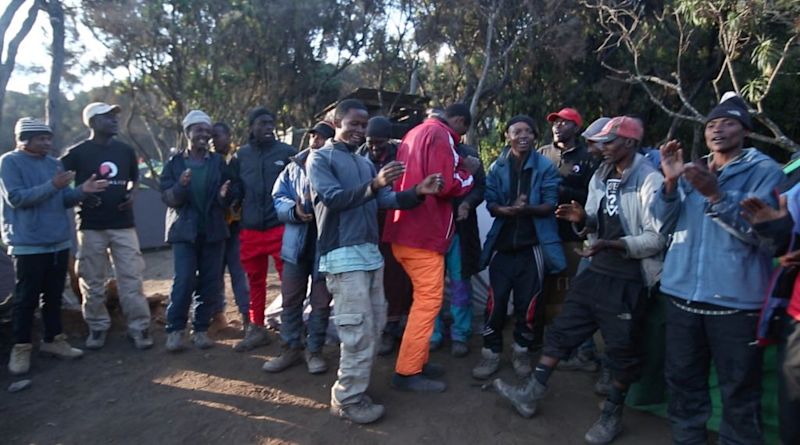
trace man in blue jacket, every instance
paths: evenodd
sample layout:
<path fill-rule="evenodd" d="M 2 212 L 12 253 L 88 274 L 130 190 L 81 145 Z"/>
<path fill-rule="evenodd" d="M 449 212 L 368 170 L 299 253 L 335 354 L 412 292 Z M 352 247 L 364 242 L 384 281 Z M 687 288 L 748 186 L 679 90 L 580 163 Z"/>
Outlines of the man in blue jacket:
<path fill-rule="evenodd" d="M 671 397 L 668 410 L 674 442 L 684 444 L 706 443 L 706 423 L 712 413 L 708 384 L 709 367 L 713 359 L 718 377 L 723 407 L 719 434 L 721 443 L 763 444 L 761 417 L 762 351 L 755 342 L 760 308 L 768 283 L 773 253 L 764 248 L 750 225 L 742 216 L 741 200 L 756 197 L 776 207 L 776 190 L 786 178 L 779 166 L 770 158 L 754 148 L 744 148 L 744 139 L 753 126 L 745 102 L 733 93 L 727 93 L 706 118 L 705 141 L 711 154 L 693 163 L 684 164 L 681 142 L 672 140 L 661 147 L 661 165 L 666 179 L 654 203 L 654 213 L 664 233 L 673 237 L 666 255 L 660 290 L 667 296 L 665 374 Z"/>

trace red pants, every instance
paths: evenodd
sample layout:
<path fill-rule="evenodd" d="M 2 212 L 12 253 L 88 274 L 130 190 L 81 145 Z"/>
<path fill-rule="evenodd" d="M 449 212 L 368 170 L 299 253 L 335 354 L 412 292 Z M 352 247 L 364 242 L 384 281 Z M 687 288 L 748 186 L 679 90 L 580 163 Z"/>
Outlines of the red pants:
<path fill-rule="evenodd" d="M 266 302 L 267 276 L 270 256 L 272 257 L 279 277 L 282 275 L 283 265 L 280 255 L 284 227 L 282 225 L 262 231 L 246 229 L 242 229 L 240 233 L 240 258 L 248 279 L 250 296 L 249 314 L 251 323 L 257 326 L 264 326 Z"/>

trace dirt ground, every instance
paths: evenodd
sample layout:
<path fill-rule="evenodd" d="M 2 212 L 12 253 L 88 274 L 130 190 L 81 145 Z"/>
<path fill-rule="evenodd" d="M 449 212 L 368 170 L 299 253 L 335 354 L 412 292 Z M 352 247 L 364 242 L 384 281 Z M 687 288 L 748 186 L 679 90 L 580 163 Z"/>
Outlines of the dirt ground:
<path fill-rule="evenodd" d="M 124 335 L 123 321 L 117 312 L 105 349 L 87 352 L 83 358 L 69 363 L 35 356 L 30 374 L 32 388 L 14 394 L 4 390 L 17 379 L 7 373 L 10 326 L 0 326 L 0 361 L 0 444 L 214 443 L 252 444 L 444 444 L 534 443 L 559 444 L 583 443 L 583 435 L 597 417 L 599 398 L 591 393 L 596 374 L 556 372 L 551 380 L 550 391 L 535 419 L 523 419 L 490 391 L 483 391 L 469 373 L 479 358 L 479 339 L 474 336 L 469 357 L 453 359 L 445 348 L 432 354 L 431 360 L 446 365 L 448 390 L 441 394 L 424 395 L 396 392 L 389 387 L 395 356 L 377 358 L 369 393 L 374 400 L 387 406 L 387 416 L 373 425 L 359 426 L 333 417 L 327 412 L 331 386 L 335 379 L 334 369 L 321 376 L 310 376 L 301 365 L 279 374 L 267 374 L 260 370 L 263 361 L 279 353 L 278 341 L 244 355 L 231 350 L 237 338 L 236 330 L 224 336 L 217 335 L 218 345 L 209 351 L 191 349 L 178 355 L 164 351 L 163 306 L 157 306 L 153 330 L 157 346 L 148 351 L 136 351 Z M 627 409 L 625 416 L 625 430 L 616 443 L 657 445 L 670 443 L 667 420 Z M 146 293 L 168 295 L 172 272 L 170 250 L 147 252 Z M 86 330 L 79 313 L 65 312 L 66 330 L 73 345 L 81 347 Z M 324 354 L 335 369 L 339 348 L 327 346 Z M 229 285 L 227 289 L 229 319 L 237 319 Z M 278 292 L 277 277 L 271 274 L 269 294 L 273 298 Z M 507 356 L 500 377 L 512 379 Z"/>

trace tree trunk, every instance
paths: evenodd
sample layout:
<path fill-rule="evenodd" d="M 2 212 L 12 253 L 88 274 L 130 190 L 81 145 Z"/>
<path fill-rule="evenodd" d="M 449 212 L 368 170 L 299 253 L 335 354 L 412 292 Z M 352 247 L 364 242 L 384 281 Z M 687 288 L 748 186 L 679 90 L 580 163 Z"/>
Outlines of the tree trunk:
<path fill-rule="evenodd" d="M 60 84 L 63 73 L 65 54 L 64 44 L 65 40 L 64 11 L 60 0 L 49 0 L 46 6 L 50 21 L 53 33 L 52 48 L 52 61 L 46 109 L 46 121 L 51 128 L 54 134 L 52 154 L 57 157 L 61 154 L 62 150 L 63 137 L 60 127 L 62 119 L 62 114 Z"/>
<path fill-rule="evenodd" d="M 484 62 L 481 74 L 471 101 L 469 109 L 472 121 L 465 138 L 465 142 L 470 145 L 477 146 L 475 142 L 476 125 L 478 104 L 480 100 L 488 76 L 490 65 L 492 62 L 492 44 L 494 36 L 496 19 L 500 9 L 502 8 L 502 0 L 498 2 L 493 3 L 492 10 L 488 18 L 487 24 L 484 54 Z"/>
<path fill-rule="evenodd" d="M 7 49 L 3 47 L 6 32 L 14 15 L 24 1 L 15 0 L 10 3 L 0 18 L 0 52 L 5 49 L 6 58 L 0 64 L 0 122 L 2 122 L 2 114 L 6 89 L 15 65 L 15 60 L 19 46 L 32 28 L 40 7 L 39 0 L 35 0 L 33 4 L 28 11 L 28 15 L 17 33 L 9 43 Z"/>

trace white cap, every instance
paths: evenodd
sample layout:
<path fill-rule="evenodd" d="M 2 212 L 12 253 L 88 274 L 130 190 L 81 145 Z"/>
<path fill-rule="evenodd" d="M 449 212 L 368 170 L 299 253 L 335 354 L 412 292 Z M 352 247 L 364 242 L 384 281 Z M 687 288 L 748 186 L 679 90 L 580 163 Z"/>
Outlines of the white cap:
<path fill-rule="evenodd" d="M 31 117 L 23 117 L 18 120 L 15 125 L 14 130 L 15 135 L 18 141 L 22 141 L 21 136 L 25 133 L 48 133 L 52 134 L 52 129 L 42 121 Z"/>
<path fill-rule="evenodd" d="M 211 126 L 212 122 L 210 116 L 204 112 L 200 110 L 191 110 L 185 117 L 182 122 L 183 128 L 185 132 L 188 128 L 188 127 L 194 124 L 201 123 L 205 123 Z"/>
<path fill-rule="evenodd" d="M 83 110 L 82 116 L 84 124 L 88 127 L 90 127 L 90 119 L 95 116 L 105 114 L 113 111 L 117 113 L 121 112 L 121 107 L 118 105 L 110 105 L 106 103 L 100 102 L 95 102 L 87 105 Z"/>

